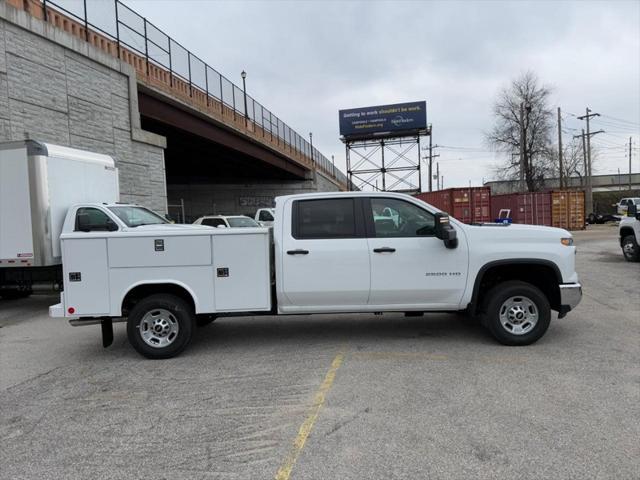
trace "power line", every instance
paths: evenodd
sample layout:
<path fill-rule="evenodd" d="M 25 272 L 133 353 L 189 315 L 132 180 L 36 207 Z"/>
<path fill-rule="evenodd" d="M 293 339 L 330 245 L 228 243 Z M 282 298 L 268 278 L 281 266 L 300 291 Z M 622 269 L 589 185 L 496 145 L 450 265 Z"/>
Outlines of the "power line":
<path fill-rule="evenodd" d="M 606 118 L 607 118 L 618 121 L 619 122 L 627 123 L 640 126 L 640 122 L 631 121 L 603 114 L 602 116 Z"/>

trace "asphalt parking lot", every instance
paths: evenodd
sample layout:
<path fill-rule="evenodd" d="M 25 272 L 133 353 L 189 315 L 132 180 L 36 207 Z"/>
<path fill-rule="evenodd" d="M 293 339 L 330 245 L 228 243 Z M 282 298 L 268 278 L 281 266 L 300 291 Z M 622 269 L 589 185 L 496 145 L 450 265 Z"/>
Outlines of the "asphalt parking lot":
<path fill-rule="evenodd" d="M 203 479 L 353 479 L 627 479 L 640 478 L 640 264 L 625 263 L 618 246 L 616 227 L 603 226 L 575 234 L 584 301 L 563 320 L 554 320 L 545 337 L 530 347 L 510 348 L 496 344 L 482 328 L 452 315 L 436 314 L 421 317 L 353 315 L 319 317 L 254 317 L 223 319 L 197 331 L 196 339 L 182 356 L 164 361 L 143 360 L 126 342 L 124 324 L 117 325 L 113 347 L 101 348 L 99 327 L 72 328 L 63 320 L 48 319 L 46 308 L 58 298 L 44 295 L 0 304 L 0 478 L 5 479 L 84 479 L 88 478 Z"/>

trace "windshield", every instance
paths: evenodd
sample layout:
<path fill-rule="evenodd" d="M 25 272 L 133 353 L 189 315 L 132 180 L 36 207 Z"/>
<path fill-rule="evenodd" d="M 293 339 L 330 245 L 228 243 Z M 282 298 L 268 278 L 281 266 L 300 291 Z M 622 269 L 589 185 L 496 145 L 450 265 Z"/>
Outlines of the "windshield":
<path fill-rule="evenodd" d="M 227 218 L 230 227 L 259 227 L 260 225 L 254 220 L 250 218 L 246 217 L 234 217 L 230 218 Z"/>
<path fill-rule="evenodd" d="M 169 223 L 166 219 L 155 213 L 143 207 L 133 206 L 117 206 L 115 207 L 108 207 L 111 212 L 112 212 L 129 227 L 135 227 L 145 225 L 165 224 Z"/>

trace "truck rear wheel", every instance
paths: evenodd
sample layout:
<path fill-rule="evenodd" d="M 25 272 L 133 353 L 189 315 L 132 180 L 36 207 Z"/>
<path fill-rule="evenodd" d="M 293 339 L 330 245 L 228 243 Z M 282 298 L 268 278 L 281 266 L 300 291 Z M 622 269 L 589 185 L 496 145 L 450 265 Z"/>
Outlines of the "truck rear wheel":
<path fill-rule="evenodd" d="M 622 240 L 621 244 L 623 252 L 624 257 L 627 261 L 632 262 L 640 262 L 640 247 L 637 242 L 634 235 L 626 235 Z"/>
<path fill-rule="evenodd" d="M 195 318 L 192 308 L 183 300 L 177 296 L 166 294 L 157 294 L 145 298 L 136 304 L 129 315 L 127 323 L 127 332 L 129 341 L 136 351 L 148 358 L 155 359 L 161 359 L 170 358 L 177 355 L 185 349 L 191 339 Z"/>
<path fill-rule="evenodd" d="M 493 336 L 503 345 L 519 346 L 532 344 L 542 337 L 549 327 L 551 315 L 551 311 L 549 302 L 545 295 L 533 285 L 520 281 L 509 281 L 497 285 L 488 292 L 485 302 L 485 316 L 483 324 L 487 326 Z"/>

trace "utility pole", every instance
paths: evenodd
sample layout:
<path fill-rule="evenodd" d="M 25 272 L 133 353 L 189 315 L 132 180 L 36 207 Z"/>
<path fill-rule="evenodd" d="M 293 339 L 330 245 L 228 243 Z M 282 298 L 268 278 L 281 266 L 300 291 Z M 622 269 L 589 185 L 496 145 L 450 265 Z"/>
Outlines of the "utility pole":
<path fill-rule="evenodd" d="M 438 145 L 433 145 L 432 140 L 432 126 L 430 123 L 428 127 L 429 143 L 428 147 L 423 148 L 424 151 L 428 151 L 428 155 L 421 158 L 428 161 L 428 190 L 429 192 L 433 191 L 432 181 L 434 177 L 433 172 L 433 160 L 441 155 L 437 154 L 433 155 L 433 150 L 439 147 Z"/>
<path fill-rule="evenodd" d="M 524 157 L 525 153 L 525 139 L 524 116 L 524 105 L 521 101 L 520 106 L 519 122 L 520 124 L 520 149 L 519 182 L 519 188 L 520 192 L 524 192 L 524 167 L 525 161 Z"/>
<path fill-rule="evenodd" d="M 432 162 L 433 158 L 432 143 L 432 126 L 430 123 L 429 128 L 429 151 L 428 174 L 428 187 L 430 193 L 432 190 Z"/>
<path fill-rule="evenodd" d="M 632 137 L 629 137 L 629 177 L 628 181 L 629 181 L 628 185 L 629 191 L 631 191 L 632 185 Z"/>
<path fill-rule="evenodd" d="M 437 162 L 436 165 L 436 174 L 437 186 L 437 190 L 440 190 L 440 177 L 439 166 L 439 162 Z"/>
<path fill-rule="evenodd" d="M 590 118 L 595 117 L 601 115 L 598 113 L 591 113 L 591 110 L 586 106 L 586 113 L 584 116 L 576 117 L 580 120 L 586 120 L 586 137 L 587 159 L 587 165 L 588 169 L 587 178 L 587 193 L 588 197 L 586 203 L 587 214 L 592 212 L 593 205 L 592 188 L 592 173 L 591 152 L 590 139 L 591 135 L 590 128 Z"/>
<path fill-rule="evenodd" d="M 591 166 L 590 147 L 590 137 L 600 133 L 604 133 L 604 130 L 599 130 L 595 132 L 585 132 L 582 128 L 582 135 L 576 135 L 574 138 L 582 137 L 583 150 L 584 164 L 586 180 L 586 191 L 585 208 L 587 215 L 593 212 L 593 202 Z M 600 115 L 598 114 L 591 114 L 591 116 Z M 576 117 L 582 120 L 583 117 Z M 587 120 L 587 129 L 589 124 Z"/>
<path fill-rule="evenodd" d="M 586 148 L 586 137 L 584 129 L 582 129 L 582 134 L 579 136 L 582 138 L 583 156 L 584 167 L 585 175 L 585 184 L 588 184 L 587 178 L 588 176 L 588 166 Z"/>
<path fill-rule="evenodd" d="M 558 152 L 559 158 L 558 156 L 559 164 L 559 179 L 560 189 L 564 188 L 563 187 L 563 151 L 562 142 L 561 119 L 561 108 L 559 107 L 557 108 L 558 126 L 558 146 L 559 150 Z"/>

